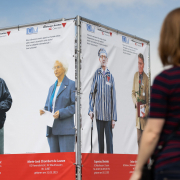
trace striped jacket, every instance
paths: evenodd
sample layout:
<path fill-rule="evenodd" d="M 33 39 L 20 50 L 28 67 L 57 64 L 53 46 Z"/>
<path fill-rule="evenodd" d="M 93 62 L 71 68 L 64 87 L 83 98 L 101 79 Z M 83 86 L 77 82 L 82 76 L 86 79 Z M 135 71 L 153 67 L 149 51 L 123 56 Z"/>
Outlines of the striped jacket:
<path fill-rule="evenodd" d="M 112 75 L 108 69 L 106 69 L 105 75 L 103 75 L 102 70 L 102 68 L 99 68 L 95 73 L 91 87 L 91 90 L 89 96 L 89 109 L 88 114 L 91 112 L 95 113 L 94 112 L 94 103 L 95 105 L 95 111 L 96 119 L 104 121 L 109 121 L 113 120 L 117 121 L 116 101 L 116 97 L 115 84 L 114 79 Z"/>

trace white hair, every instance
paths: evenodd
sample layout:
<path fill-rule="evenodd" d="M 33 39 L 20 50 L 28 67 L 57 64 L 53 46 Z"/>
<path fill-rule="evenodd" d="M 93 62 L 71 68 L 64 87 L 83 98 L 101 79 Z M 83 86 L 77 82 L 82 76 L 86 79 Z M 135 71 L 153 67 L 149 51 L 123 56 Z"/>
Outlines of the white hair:
<path fill-rule="evenodd" d="M 55 63 L 57 62 L 61 63 L 63 67 L 65 70 L 65 76 L 68 70 L 69 65 L 66 59 L 59 59 L 61 60 L 56 60 Z"/>

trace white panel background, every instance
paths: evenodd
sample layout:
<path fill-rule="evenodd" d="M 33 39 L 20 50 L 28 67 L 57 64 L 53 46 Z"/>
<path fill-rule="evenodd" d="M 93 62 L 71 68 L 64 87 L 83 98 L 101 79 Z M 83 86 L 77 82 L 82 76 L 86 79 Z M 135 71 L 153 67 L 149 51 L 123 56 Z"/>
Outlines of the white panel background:
<path fill-rule="evenodd" d="M 89 153 L 91 145 L 91 121 L 88 115 L 89 99 L 89 94 L 92 82 L 93 77 L 95 72 L 100 66 L 98 55 L 98 50 L 101 48 L 105 48 L 108 55 L 108 68 L 114 77 L 115 83 L 116 92 L 117 112 L 117 121 L 113 130 L 113 147 L 114 153 L 123 154 L 136 154 L 138 150 L 137 141 L 137 131 L 135 125 L 135 110 L 131 95 L 134 75 L 138 70 L 138 54 L 140 53 L 144 54 L 145 64 L 144 70 L 147 75 L 148 71 L 148 57 L 149 47 L 145 42 L 143 47 L 138 47 L 132 42 L 130 37 L 126 37 L 129 39 L 129 44 L 125 44 L 138 49 L 135 54 L 127 55 L 123 54 L 122 35 L 112 32 L 112 37 L 110 36 L 102 35 L 102 32 L 97 30 L 99 28 L 95 26 L 92 27 L 96 29 L 94 33 L 87 31 L 86 24 L 85 22 L 82 22 L 81 30 L 82 46 L 82 58 L 81 81 L 82 86 L 81 91 L 81 101 L 82 107 L 81 111 L 82 117 L 82 153 Z M 100 38 L 107 39 L 105 43 L 109 47 L 104 47 L 100 45 L 96 46 L 88 45 L 87 42 L 87 34 L 95 36 Z M 98 153 L 98 145 L 97 132 L 96 121 L 94 118 L 93 127 L 94 125 L 93 136 L 93 153 Z M 143 42 L 133 39 L 137 42 Z"/>
<path fill-rule="evenodd" d="M 4 129 L 5 137 L 5 154 L 22 153 L 40 153 L 49 152 L 49 148 L 46 137 L 46 125 L 39 114 L 39 109 L 44 107 L 50 85 L 55 84 L 56 78 L 52 69 L 55 60 L 62 59 L 62 58 L 67 60 L 69 64 L 69 69 L 67 73 L 68 78 L 75 80 L 75 60 L 74 56 L 75 24 L 73 20 L 69 21 L 65 21 L 66 25 L 65 28 L 50 30 L 47 28 L 43 28 L 43 25 L 37 25 L 38 29 L 38 33 L 36 34 L 26 35 L 26 28 L 22 28 L 18 31 L 17 29 L 11 30 L 10 36 L 0 37 L 0 77 L 4 79 L 8 87 L 13 99 L 12 108 L 7 112 L 7 116 Z M 53 39 L 50 44 L 40 45 L 35 49 L 26 49 L 26 39 L 37 38 L 51 36 L 55 36 L 60 34 L 60 37 Z M 53 23 L 45 25 L 61 24 L 63 21 L 59 22 Z"/>

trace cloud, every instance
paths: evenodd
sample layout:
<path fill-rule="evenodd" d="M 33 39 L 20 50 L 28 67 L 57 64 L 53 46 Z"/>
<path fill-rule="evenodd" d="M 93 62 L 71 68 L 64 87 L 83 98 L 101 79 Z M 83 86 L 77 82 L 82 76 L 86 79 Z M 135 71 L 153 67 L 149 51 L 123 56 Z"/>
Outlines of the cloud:
<path fill-rule="evenodd" d="M 47 3 L 52 4 L 57 3 L 62 6 L 67 7 L 68 4 L 69 8 L 73 6 L 75 8 L 83 6 L 83 5 L 91 9 L 99 8 L 101 6 L 109 6 L 111 8 L 110 6 L 116 7 L 130 7 L 138 5 L 151 5 L 162 4 L 163 2 L 163 0 L 75 0 L 77 1 L 69 0 L 45 0 L 46 2 Z"/>
<path fill-rule="evenodd" d="M 92 7 L 99 7 L 101 5 L 109 5 L 124 6 L 131 6 L 139 4 L 150 5 L 158 4 L 162 3 L 162 0 L 78 0 L 75 2 L 80 2 Z"/>

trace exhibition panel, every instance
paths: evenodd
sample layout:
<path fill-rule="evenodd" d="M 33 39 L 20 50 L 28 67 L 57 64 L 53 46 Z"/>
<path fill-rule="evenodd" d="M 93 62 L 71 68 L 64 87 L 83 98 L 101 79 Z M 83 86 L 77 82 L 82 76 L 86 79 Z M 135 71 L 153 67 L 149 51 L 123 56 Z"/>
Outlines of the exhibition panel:
<path fill-rule="evenodd" d="M 87 168 L 86 166 L 91 167 L 89 170 L 94 175 L 91 179 L 102 177 L 104 180 L 104 173 L 107 174 L 114 179 L 118 179 L 118 170 L 115 171 L 114 167 L 119 166 L 119 172 L 128 173 L 123 179 L 128 179 L 133 170 L 135 164 L 130 164 L 131 161 L 135 162 L 136 154 L 137 156 L 140 138 L 145 126 L 149 110 L 150 69 L 149 58 L 149 42 L 144 40 L 107 27 L 89 20 L 82 18 L 81 25 L 81 46 L 82 51 L 81 58 L 81 104 L 82 126 L 81 132 L 82 136 L 82 153 L 100 153 L 93 155 L 83 154 L 85 157 L 82 162 L 82 170 L 84 180 L 87 177 L 84 173 Z M 93 165 L 88 159 L 94 155 L 98 159 L 105 159 L 111 163 L 111 168 L 103 170 L 104 166 L 100 168 Z M 116 157 L 118 159 L 122 159 L 122 161 L 115 161 Z M 126 163 L 123 159 L 129 159 Z M 98 176 L 94 169 L 98 170 Z"/>
<path fill-rule="evenodd" d="M 127 180 L 134 171 L 140 139 L 145 126 L 149 110 L 149 103 L 151 75 L 150 62 L 150 42 L 143 39 L 87 19 L 80 16 L 75 18 L 55 20 L 18 26 L 9 28 L 0 29 L 0 57 L 1 61 L 0 72 L 0 84 L 6 83 L 8 88 L 4 92 L 7 97 L 8 89 L 12 100 L 12 106 L 7 109 L 6 120 L 0 123 L 4 127 L 0 129 L 0 178 L 5 179 L 57 179 L 72 180 L 76 178 L 80 180 L 120 179 Z M 5 105 L 0 100 L 0 108 Z"/>
<path fill-rule="evenodd" d="M 6 83 L 12 98 L 12 108 L 8 111 L 4 127 L 4 139 L 2 135 L 1 137 L 4 141 L 4 155 L 0 155 L 1 166 L 0 167 L 0 176 L 4 177 L 13 172 L 13 179 L 22 179 L 19 175 L 26 176 L 30 179 L 36 179 L 43 176 L 43 179 L 56 179 L 62 177 L 62 179 L 75 179 L 75 135 L 76 131 L 75 124 L 75 48 L 75 19 L 69 20 L 62 20 L 18 27 L 0 31 L 0 55 L 1 61 L 0 72 L 0 76 Z M 65 163 L 60 163 L 62 161 Z"/>

